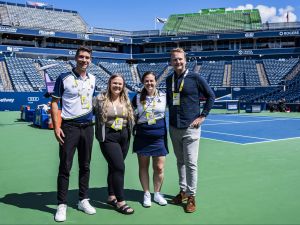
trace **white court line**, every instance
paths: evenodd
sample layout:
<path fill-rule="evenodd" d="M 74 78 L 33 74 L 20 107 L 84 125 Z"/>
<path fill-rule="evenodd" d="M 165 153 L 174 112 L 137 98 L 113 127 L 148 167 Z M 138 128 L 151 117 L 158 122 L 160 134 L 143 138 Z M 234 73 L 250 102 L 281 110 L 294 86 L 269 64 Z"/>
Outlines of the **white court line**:
<path fill-rule="evenodd" d="M 221 140 L 219 139 L 210 138 L 204 137 L 201 136 L 201 139 L 205 139 L 217 141 L 227 143 L 240 145 L 244 145 L 243 144 L 235 142 Z"/>
<path fill-rule="evenodd" d="M 236 123 L 228 122 L 230 123 L 223 122 L 225 123 L 221 123 L 209 124 L 203 124 L 202 127 L 209 126 L 223 125 L 228 125 L 237 124 L 240 122 L 234 122 Z"/>
<path fill-rule="evenodd" d="M 203 137 L 200 138 L 205 139 L 216 141 L 227 143 L 239 145 L 245 145 L 260 144 L 274 142 L 278 141 L 282 141 L 296 139 L 300 139 L 300 137 L 287 138 L 274 140 L 266 141 L 253 142 L 249 143 L 241 143 L 229 141 L 226 141 L 218 139 Z"/>
<path fill-rule="evenodd" d="M 281 121 L 290 120 L 290 118 L 286 118 L 282 119 L 278 119 L 268 120 L 250 121 L 252 120 L 248 121 L 239 122 L 237 121 L 234 122 L 223 120 L 224 123 L 208 124 L 203 124 L 203 126 L 211 126 L 227 124 L 243 124 L 252 123 L 267 122 Z M 221 120 L 209 120 L 212 121 L 223 121 Z"/>
<path fill-rule="evenodd" d="M 206 119 L 207 122 L 207 120 L 210 121 L 214 121 L 227 122 L 237 123 L 237 121 L 223 120 L 210 119 Z"/>
<path fill-rule="evenodd" d="M 246 138 L 259 139 L 268 141 L 272 141 L 275 139 L 270 139 L 257 137 L 242 135 L 233 134 L 220 132 L 216 132 L 212 131 L 203 130 L 200 132 L 204 132 L 213 133 L 220 134 L 230 136 L 244 137 Z"/>
<path fill-rule="evenodd" d="M 245 143 L 241 145 L 248 145 L 255 144 L 266 143 L 280 141 L 291 140 L 295 139 L 299 139 L 300 137 L 295 137 L 291 138 L 286 138 L 280 139 L 276 139 L 269 141 L 265 141 L 257 142 Z"/>
<path fill-rule="evenodd" d="M 273 118 L 277 119 L 280 118 L 284 118 L 294 120 L 300 120 L 300 118 L 287 117 L 271 116 L 266 115 L 262 116 L 256 116 L 241 114 L 233 115 L 235 114 L 224 114 L 224 116 L 228 116 L 233 117 L 231 116 L 245 117 L 252 118 L 250 117 L 255 118 L 267 118 L 265 117 L 269 118 Z M 219 115 L 217 114 L 216 114 L 214 115 Z"/>

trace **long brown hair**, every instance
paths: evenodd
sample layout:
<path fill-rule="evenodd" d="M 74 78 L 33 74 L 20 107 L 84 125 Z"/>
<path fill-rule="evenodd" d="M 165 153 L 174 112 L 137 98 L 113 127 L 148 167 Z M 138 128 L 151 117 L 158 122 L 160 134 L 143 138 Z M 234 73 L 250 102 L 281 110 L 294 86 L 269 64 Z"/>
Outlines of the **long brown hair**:
<path fill-rule="evenodd" d="M 103 107 L 102 116 L 102 121 L 105 122 L 107 121 L 107 110 L 109 103 L 113 102 L 112 101 L 111 84 L 112 80 L 118 77 L 122 78 L 123 82 L 123 86 L 122 90 L 120 94 L 120 102 L 125 105 L 125 106 L 127 110 L 127 116 L 128 120 L 134 121 L 134 116 L 132 106 L 128 96 L 128 93 L 125 87 L 125 81 L 122 75 L 117 73 L 112 75 L 111 76 L 108 81 L 107 88 L 106 92 L 102 94 L 97 98 L 103 102 L 102 109 Z"/>
<path fill-rule="evenodd" d="M 146 101 L 147 91 L 145 87 L 143 87 L 140 94 L 140 102 L 143 103 Z M 141 79 L 142 83 L 144 83 L 144 81 L 146 77 L 146 76 L 151 75 L 153 75 L 155 79 L 156 82 L 157 80 L 157 78 L 154 72 L 152 71 L 146 71 L 143 75 Z"/>

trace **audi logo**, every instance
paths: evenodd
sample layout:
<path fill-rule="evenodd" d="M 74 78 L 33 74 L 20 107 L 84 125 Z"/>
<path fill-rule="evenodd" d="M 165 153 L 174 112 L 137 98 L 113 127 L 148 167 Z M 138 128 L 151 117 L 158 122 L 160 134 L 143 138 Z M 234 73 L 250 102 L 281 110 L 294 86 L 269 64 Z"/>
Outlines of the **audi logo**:
<path fill-rule="evenodd" d="M 39 97 L 29 97 L 28 96 L 27 101 L 31 102 L 35 101 L 39 101 Z"/>

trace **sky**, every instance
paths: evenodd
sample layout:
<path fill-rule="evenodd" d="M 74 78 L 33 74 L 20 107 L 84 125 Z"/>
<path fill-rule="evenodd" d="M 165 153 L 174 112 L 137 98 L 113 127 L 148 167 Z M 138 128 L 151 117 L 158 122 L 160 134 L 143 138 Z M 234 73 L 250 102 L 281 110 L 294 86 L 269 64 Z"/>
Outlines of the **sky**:
<path fill-rule="evenodd" d="M 112 29 L 131 31 L 161 29 L 163 24 L 154 22 L 156 17 L 167 18 L 172 14 L 195 13 L 202 9 L 213 8 L 244 9 L 251 9 L 256 8 L 260 10 L 263 23 L 264 22 L 285 22 L 287 12 L 289 13 L 289 22 L 300 21 L 300 5 L 298 0 L 275 0 L 263 1 L 255 0 L 251 1 L 233 0 L 223 1 L 225 0 L 138 0 L 82 0 L 50 0 L 40 1 L 30 0 L 34 2 L 43 2 L 53 5 L 53 7 L 62 9 L 75 10 L 79 12 L 81 16 L 88 25 L 92 27 Z M 16 0 L 9 0 L 9 2 L 20 3 L 26 4 L 26 1 Z"/>

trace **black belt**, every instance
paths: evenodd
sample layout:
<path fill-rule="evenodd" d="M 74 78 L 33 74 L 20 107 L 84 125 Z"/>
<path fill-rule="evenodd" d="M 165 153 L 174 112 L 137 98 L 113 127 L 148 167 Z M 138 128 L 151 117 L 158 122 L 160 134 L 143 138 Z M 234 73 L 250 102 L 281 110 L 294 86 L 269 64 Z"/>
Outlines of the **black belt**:
<path fill-rule="evenodd" d="M 68 125 L 76 127 L 83 128 L 90 126 L 92 126 L 95 124 L 92 122 L 87 122 L 83 123 L 75 122 L 64 120 L 63 119 L 63 123 Z"/>

